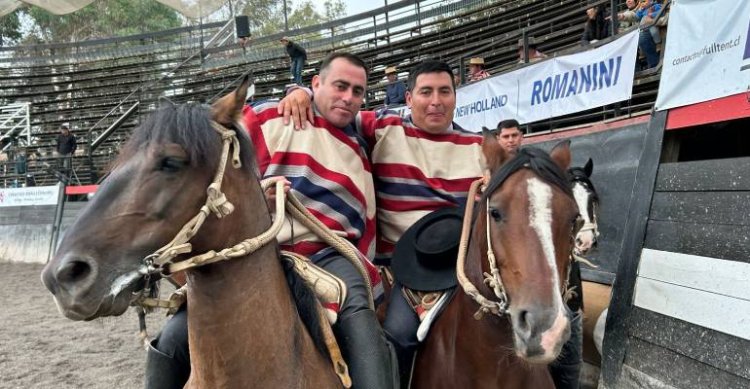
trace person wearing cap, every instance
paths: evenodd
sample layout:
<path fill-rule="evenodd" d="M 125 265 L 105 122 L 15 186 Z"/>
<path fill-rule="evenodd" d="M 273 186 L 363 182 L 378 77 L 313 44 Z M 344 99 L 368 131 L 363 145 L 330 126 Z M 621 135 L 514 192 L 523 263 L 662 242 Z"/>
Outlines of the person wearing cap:
<path fill-rule="evenodd" d="M 75 135 L 70 132 L 69 126 L 67 123 L 63 123 L 60 128 L 60 133 L 56 140 L 56 150 L 60 158 L 59 162 L 59 166 L 67 171 L 71 168 L 71 158 L 77 148 L 77 141 Z"/>
<path fill-rule="evenodd" d="M 406 85 L 402 81 L 397 79 L 397 69 L 393 66 L 385 68 L 385 74 L 388 81 L 386 88 L 386 94 L 384 102 L 386 108 L 405 104 Z"/>
<path fill-rule="evenodd" d="M 280 39 L 280 42 L 284 45 L 291 60 L 291 73 L 295 84 L 302 85 L 302 72 L 307 56 L 305 49 L 300 45 L 292 41 L 286 36 Z"/>
<path fill-rule="evenodd" d="M 484 70 L 484 65 L 485 63 L 483 57 L 474 57 L 470 59 L 469 66 L 470 75 L 469 76 L 469 82 L 473 82 L 481 80 L 486 78 L 490 76 L 488 72 Z"/>
<path fill-rule="evenodd" d="M 533 37 L 529 37 L 527 41 L 528 45 L 529 58 L 528 62 L 532 63 L 547 58 L 547 55 L 537 49 L 537 45 Z M 518 45 L 518 53 L 519 57 L 518 64 L 526 63 L 525 59 L 524 40 L 519 38 Z"/>

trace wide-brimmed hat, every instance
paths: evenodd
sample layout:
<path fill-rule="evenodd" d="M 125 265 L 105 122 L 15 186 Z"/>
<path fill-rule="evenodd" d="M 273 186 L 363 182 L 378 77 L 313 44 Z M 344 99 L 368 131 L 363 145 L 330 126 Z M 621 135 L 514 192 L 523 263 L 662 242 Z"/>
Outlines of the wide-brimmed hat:
<path fill-rule="evenodd" d="M 470 59 L 469 64 L 472 65 L 484 65 L 484 59 L 481 57 L 474 57 Z"/>
<path fill-rule="evenodd" d="M 463 219 L 463 208 L 455 207 L 448 207 L 433 212 L 422 217 L 406 231 L 396 244 L 391 264 L 395 279 L 408 288 L 420 291 L 434 291 L 447 289 L 456 286 L 456 264 Z"/>
<path fill-rule="evenodd" d="M 397 68 L 394 66 L 388 66 L 390 67 L 386 67 L 385 72 L 386 75 L 390 74 L 395 73 L 397 72 Z"/>

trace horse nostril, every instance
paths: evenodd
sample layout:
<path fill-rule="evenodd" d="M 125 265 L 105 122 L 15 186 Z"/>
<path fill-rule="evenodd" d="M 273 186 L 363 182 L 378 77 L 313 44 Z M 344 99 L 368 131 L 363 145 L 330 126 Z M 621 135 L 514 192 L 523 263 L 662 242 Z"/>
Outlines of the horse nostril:
<path fill-rule="evenodd" d="M 92 273 L 92 268 L 88 263 L 80 260 L 71 260 L 59 267 L 56 276 L 57 281 L 62 285 L 70 285 L 85 279 Z"/>
<path fill-rule="evenodd" d="M 523 310 L 518 313 L 517 318 L 518 316 L 517 323 L 517 329 L 524 333 L 528 333 L 530 329 L 529 317 L 529 313 L 527 310 Z"/>

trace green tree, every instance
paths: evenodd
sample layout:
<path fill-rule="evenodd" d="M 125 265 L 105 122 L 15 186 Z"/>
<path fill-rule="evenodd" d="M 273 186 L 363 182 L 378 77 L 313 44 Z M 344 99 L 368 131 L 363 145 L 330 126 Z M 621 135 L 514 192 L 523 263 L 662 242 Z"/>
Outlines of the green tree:
<path fill-rule="evenodd" d="M 19 15 L 23 10 L 18 9 L 13 12 L 4 16 L 0 17 L 0 47 L 9 45 L 10 44 L 14 44 L 22 37 L 20 20 L 19 19 Z"/>
<path fill-rule="evenodd" d="M 154 0 L 108 0 L 106 1 L 97 1 L 82 9 L 67 15 L 54 15 L 39 7 L 31 7 L 27 10 L 33 24 L 29 39 L 44 42 L 76 42 L 98 38 L 128 35 L 163 30 L 182 26 L 182 18 L 176 11 Z"/>

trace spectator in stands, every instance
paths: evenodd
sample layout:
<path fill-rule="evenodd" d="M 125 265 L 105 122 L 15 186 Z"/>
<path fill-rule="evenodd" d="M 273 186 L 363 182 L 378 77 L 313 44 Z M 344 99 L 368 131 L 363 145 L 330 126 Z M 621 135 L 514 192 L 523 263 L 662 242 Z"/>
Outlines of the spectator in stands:
<path fill-rule="evenodd" d="M 637 24 L 636 13 L 638 4 L 636 0 L 626 0 L 626 10 L 617 14 L 617 16 L 619 23 L 619 31 L 620 33 L 632 27 Z"/>
<path fill-rule="evenodd" d="M 298 85 L 302 85 L 302 72 L 307 56 L 305 49 L 297 43 L 293 42 L 287 37 L 284 37 L 279 40 L 285 47 L 288 54 L 291 60 L 291 72 L 294 82 Z"/>
<path fill-rule="evenodd" d="M 646 58 L 647 69 L 656 67 L 660 61 L 660 57 L 656 47 L 661 43 L 661 38 L 659 28 L 654 22 L 662 7 L 659 3 L 653 0 L 642 0 L 639 4 L 635 12 L 635 19 L 638 20 L 641 27 L 639 38 L 639 48 Z"/>
<path fill-rule="evenodd" d="M 606 11 L 604 5 L 600 5 L 597 7 L 592 7 L 586 10 L 587 15 L 583 34 L 580 42 L 585 45 L 596 42 L 611 36 L 611 22 L 605 15 Z"/>
<path fill-rule="evenodd" d="M 529 37 L 527 40 L 528 46 L 529 58 L 528 62 L 533 63 L 541 60 L 547 58 L 547 55 L 542 52 L 538 50 L 537 45 L 533 37 Z M 525 57 L 524 42 L 524 38 L 518 40 L 518 53 L 519 57 L 518 64 L 526 63 Z"/>
<path fill-rule="evenodd" d="M 403 81 L 397 79 L 397 71 L 396 67 L 392 66 L 385 69 L 385 74 L 388 80 L 388 83 L 386 87 L 386 95 L 384 103 L 386 108 L 405 104 L 405 99 L 406 87 Z"/>
<path fill-rule="evenodd" d="M 460 70 L 459 68 L 456 68 L 452 69 L 452 70 L 454 85 L 454 87 L 457 87 L 461 85 L 461 77 Z"/>
<path fill-rule="evenodd" d="M 20 149 L 17 153 L 15 159 L 15 166 L 16 174 L 21 175 L 25 174 L 27 171 L 27 157 L 25 149 Z"/>
<path fill-rule="evenodd" d="M 509 119 L 499 122 L 497 130 L 495 134 L 497 140 L 504 150 L 509 153 L 516 153 L 520 147 L 523 141 L 523 134 L 519 127 L 520 125 L 518 121 L 514 119 Z"/>
<path fill-rule="evenodd" d="M 474 57 L 470 59 L 469 66 L 470 75 L 469 76 L 469 82 L 473 82 L 481 80 L 486 78 L 490 76 L 488 72 L 484 70 L 484 59 L 481 57 Z"/>
<path fill-rule="evenodd" d="M 71 133 L 68 123 L 61 124 L 61 131 L 56 140 L 56 150 L 60 159 L 58 161 L 58 166 L 68 172 L 71 167 L 71 158 L 77 148 L 77 143 L 75 135 Z"/>

